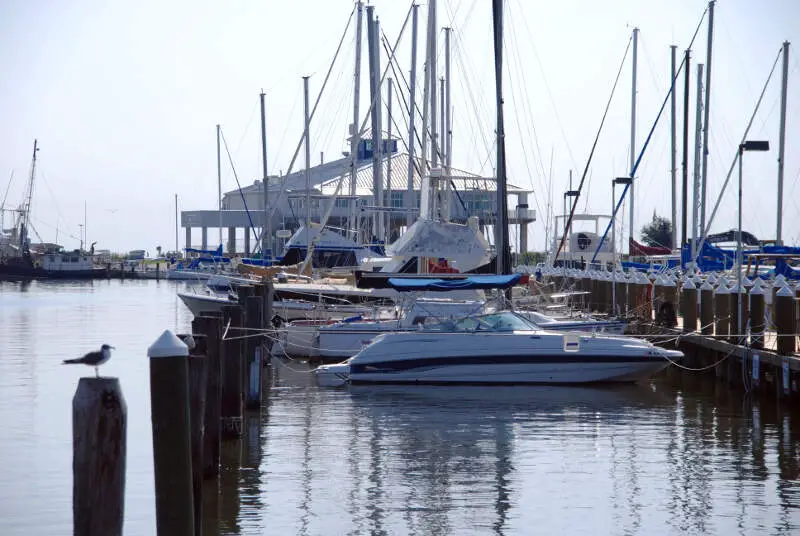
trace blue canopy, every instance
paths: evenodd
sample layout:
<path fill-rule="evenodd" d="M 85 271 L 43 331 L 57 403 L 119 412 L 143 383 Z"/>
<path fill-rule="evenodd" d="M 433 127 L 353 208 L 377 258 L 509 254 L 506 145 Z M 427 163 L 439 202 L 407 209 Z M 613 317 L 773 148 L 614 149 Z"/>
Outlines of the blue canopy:
<path fill-rule="evenodd" d="M 456 279 L 400 278 L 389 278 L 388 281 L 390 287 L 400 291 L 443 291 L 477 289 L 503 289 L 508 288 L 518 283 L 522 274 L 509 274 L 507 275 L 477 275 Z"/>

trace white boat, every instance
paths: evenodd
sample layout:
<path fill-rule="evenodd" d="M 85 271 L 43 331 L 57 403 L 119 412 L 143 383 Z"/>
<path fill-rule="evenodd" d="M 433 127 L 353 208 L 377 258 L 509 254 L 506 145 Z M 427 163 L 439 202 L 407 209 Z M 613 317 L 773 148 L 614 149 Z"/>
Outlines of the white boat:
<path fill-rule="evenodd" d="M 274 301 L 272 323 L 279 325 L 286 321 L 306 319 L 307 320 L 339 320 L 358 315 L 371 313 L 375 307 L 368 305 L 317 303 L 299 300 L 284 299 Z M 235 305 L 239 302 L 233 297 L 225 294 L 190 292 L 178 292 L 178 296 L 195 317 L 205 312 L 221 312 L 224 306 Z"/>
<path fill-rule="evenodd" d="M 451 384 L 574 384 L 620 382 L 634 382 L 648 378 L 683 356 L 681 352 L 658 347 L 646 341 L 624 337 L 611 337 L 570 332 L 563 333 L 541 330 L 524 318 L 509 311 L 462 318 L 456 321 L 424 326 L 418 331 L 394 332 L 379 335 L 357 354 L 340 364 L 321 366 L 314 370 L 318 385 L 325 386 L 366 383 Z"/>
<path fill-rule="evenodd" d="M 279 343 L 273 347 L 277 355 L 287 354 L 292 356 L 319 358 L 323 361 L 340 361 L 355 354 L 374 337 L 382 333 L 413 330 L 421 323 L 461 317 L 485 311 L 485 301 L 463 301 L 444 299 L 420 298 L 411 302 L 408 306 L 402 305 L 390 310 L 378 309 L 376 314 L 368 318 L 354 317 L 335 322 L 329 320 L 324 321 L 301 320 L 288 323 L 279 338 Z"/>
<path fill-rule="evenodd" d="M 550 316 L 536 311 L 517 310 L 516 312 L 539 327 L 543 329 L 554 331 L 579 331 L 604 334 L 609 335 L 623 335 L 628 323 L 624 320 L 597 320 L 590 317 L 559 318 Z"/>

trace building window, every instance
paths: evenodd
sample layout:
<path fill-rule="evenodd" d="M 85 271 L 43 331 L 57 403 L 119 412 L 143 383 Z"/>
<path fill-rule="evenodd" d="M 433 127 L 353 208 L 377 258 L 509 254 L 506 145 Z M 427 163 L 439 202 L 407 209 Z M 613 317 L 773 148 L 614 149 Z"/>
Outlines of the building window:
<path fill-rule="evenodd" d="M 403 208 L 404 204 L 404 198 L 405 192 L 391 191 L 391 208 Z"/>
<path fill-rule="evenodd" d="M 338 208 L 347 208 L 349 205 L 349 199 L 336 198 L 335 203 L 335 207 Z"/>

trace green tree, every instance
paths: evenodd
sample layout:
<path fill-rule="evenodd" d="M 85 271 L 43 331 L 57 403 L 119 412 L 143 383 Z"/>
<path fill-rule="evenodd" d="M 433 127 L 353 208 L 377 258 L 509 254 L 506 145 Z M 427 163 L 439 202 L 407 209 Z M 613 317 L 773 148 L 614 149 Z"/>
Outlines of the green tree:
<path fill-rule="evenodd" d="M 669 220 L 659 216 L 654 212 L 652 221 L 642 227 L 641 234 L 643 242 L 648 246 L 671 247 L 673 230 Z"/>

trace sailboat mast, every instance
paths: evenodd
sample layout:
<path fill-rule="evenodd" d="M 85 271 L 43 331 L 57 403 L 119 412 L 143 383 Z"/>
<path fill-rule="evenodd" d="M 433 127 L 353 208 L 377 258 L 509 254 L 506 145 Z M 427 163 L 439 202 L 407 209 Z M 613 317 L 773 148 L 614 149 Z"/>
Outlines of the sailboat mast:
<path fill-rule="evenodd" d="M 639 28 L 633 28 L 632 61 L 632 84 L 631 107 L 630 157 L 630 168 L 631 178 L 630 191 L 629 238 L 634 238 L 634 220 L 635 212 L 634 208 L 635 198 L 635 180 L 633 176 L 633 170 L 635 165 L 636 151 L 636 110 L 637 100 L 636 96 L 637 90 L 637 72 L 638 50 L 638 38 Z"/>
<path fill-rule="evenodd" d="M 703 64 L 697 64 L 697 78 L 695 140 L 695 150 L 694 173 L 692 204 L 692 227 L 691 236 L 692 244 L 691 249 L 692 259 L 697 258 L 697 250 L 698 226 L 702 224 L 698 221 L 701 198 L 701 189 L 702 175 L 701 177 L 702 128 L 703 68 Z"/>
<path fill-rule="evenodd" d="M 360 77 L 361 65 L 362 36 L 363 2 L 359 1 L 357 4 L 357 17 L 355 49 L 354 86 L 353 121 L 351 128 L 350 181 L 349 194 L 350 198 L 348 202 L 349 209 L 349 228 L 352 230 L 354 239 L 358 241 L 357 201 L 356 194 L 357 172 L 356 163 L 360 138 L 358 130 L 359 126 Z"/>
<path fill-rule="evenodd" d="M 216 125 L 217 147 L 217 167 L 218 189 L 218 206 L 219 242 L 221 246 L 223 242 L 222 233 L 222 203 L 221 180 L 221 129 L 219 124 Z M 191 247 L 191 244 L 186 244 L 186 247 Z"/>
<path fill-rule="evenodd" d="M 675 82 L 676 72 L 676 54 L 677 46 L 673 44 L 670 48 L 671 52 L 671 83 L 670 104 L 671 108 L 670 143 L 671 166 L 670 170 L 671 180 L 671 214 L 672 236 L 671 248 L 674 250 L 677 246 L 677 208 L 676 189 L 677 185 L 676 148 L 676 86 Z"/>
<path fill-rule="evenodd" d="M 778 245 L 783 245 L 782 234 L 783 200 L 784 166 L 785 144 L 786 122 L 787 91 L 789 59 L 789 49 L 790 43 L 787 41 L 783 43 L 782 83 L 780 113 L 778 168 L 777 216 L 776 241 Z"/>
<path fill-rule="evenodd" d="M 265 95 L 263 91 L 260 94 L 261 125 L 262 165 L 263 174 L 262 183 L 264 212 L 263 210 L 264 222 L 262 228 L 262 234 L 261 255 L 262 259 L 266 260 L 268 251 L 270 251 L 271 230 L 269 210 L 268 170 L 267 161 L 266 128 L 265 101 Z"/>
<path fill-rule="evenodd" d="M 305 215 L 306 237 L 306 245 L 310 250 L 311 205 L 311 187 L 310 168 L 311 164 L 310 159 L 310 127 L 309 94 L 309 76 L 303 76 L 304 103 L 304 126 L 305 148 Z"/>
<path fill-rule="evenodd" d="M 406 208 L 406 224 L 410 227 L 413 221 L 413 215 L 411 209 L 414 205 L 414 151 L 416 135 L 415 130 L 415 120 L 416 112 L 415 107 L 416 85 L 417 57 L 418 6 L 415 3 L 412 7 L 412 38 L 411 65 L 409 99 L 409 134 L 408 151 L 409 155 L 406 199 L 404 205 Z M 424 165 L 419 171 L 424 171 Z"/>
<path fill-rule="evenodd" d="M 706 66 L 706 78 L 704 104 L 703 135 L 702 154 L 702 175 L 701 190 L 700 213 L 700 231 L 702 235 L 705 225 L 706 215 L 705 211 L 707 183 L 707 170 L 708 148 L 710 104 L 711 76 L 713 36 L 714 12 L 715 0 L 710 0 L 708 7 L 709 16 L 708 23 L 707 49 Z"/>
<path fill-rule="evenodd" d="M 28 232 L 30 217 L 30 212 L 34 187 L 38 147 L 38 141 L 36 138 L 34 142 L 32 160 L 30 173 L 22 214 L 22 221 L 20 226 L 19 241 L 21 249 L 24 253 L 29 253 L 29 232 Z"/>
<path fill-rule="evenodd" d="M 439 146 L 437 122 L 437 63 L 437 43 L 436 10 L 437 4 L 436 0 L 431 0 L 429 16 L 431 17 L 430 26 L 430 68 L 428 72 L 430 79 L 430 90 L 429 94 L 430 102 L 431 124 L 432 167 L 437 167 L 439 164 Z"/>
<path fill-rule="evenodd" d="M 496 130 L 497 156 L 496 160 L 497 190 L 497 217 L 495 223 L 496 269 L 498 274 L 511 274 L 511 265 L 508 247 L 508 216 L 506 190 L 507 192 L 505 157 L 504 129 L 502 83 L 503 15 L 503 0 L 493 0 L 493 23 L 495 66 L 496 103 L 497 109 Z"/>

